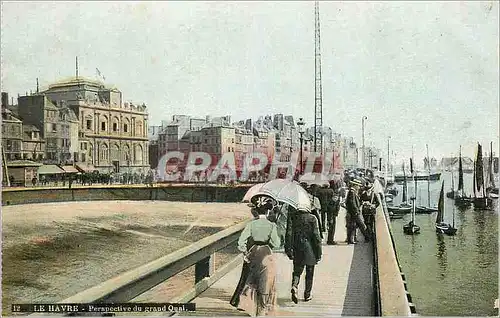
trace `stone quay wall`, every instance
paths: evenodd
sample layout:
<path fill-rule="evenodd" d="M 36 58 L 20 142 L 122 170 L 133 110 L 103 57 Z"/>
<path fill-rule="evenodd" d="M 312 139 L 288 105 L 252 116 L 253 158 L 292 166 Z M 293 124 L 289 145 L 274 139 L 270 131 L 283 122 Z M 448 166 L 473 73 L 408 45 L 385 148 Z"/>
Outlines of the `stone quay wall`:
<path fill-rule="evenodd" d="M 54 202 L 85 201 L 133 200 L 157 200 L 172 201 L 195 202 L 240 202 L 247 191 L 252 185 L 232 186 L 176 185 L 170 186 L 157 186 L 153 187 L 141 186 L 100 186 L 78 187 L 70 189 L 66 188 L 35 188 L 13 189 L 4 189 L 2 192 L 2 206 L 7 205 L 11 205 Z"/>

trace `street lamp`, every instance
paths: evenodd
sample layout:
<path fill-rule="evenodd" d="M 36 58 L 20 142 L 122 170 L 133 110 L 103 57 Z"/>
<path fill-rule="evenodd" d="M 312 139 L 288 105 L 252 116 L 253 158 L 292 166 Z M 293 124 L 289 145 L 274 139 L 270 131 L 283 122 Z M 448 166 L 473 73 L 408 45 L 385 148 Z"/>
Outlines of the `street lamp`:
<path fill-rule="evenodd" d="M 299 118 L 299 120 L 297 123 L 299 135 L 300 144 L 299 161 L 300 168 L 299 169 L 299 174 L 302 175 L 303 173 L 302 160 L 303 162 L 303 133 L 304 135 L 303 127 L 305 123 L 304 124 L 303 118 Z"/>
<path fill-rule="evenodd" d="M 365 147 L 364 134 L 364 130 L 365 120 L 367 120 L 367 118 L 368 117 L 364 116 L 362 118 L 362 155 L 363 165 L 363 169 L 366 169 L 365 156 Z"/>

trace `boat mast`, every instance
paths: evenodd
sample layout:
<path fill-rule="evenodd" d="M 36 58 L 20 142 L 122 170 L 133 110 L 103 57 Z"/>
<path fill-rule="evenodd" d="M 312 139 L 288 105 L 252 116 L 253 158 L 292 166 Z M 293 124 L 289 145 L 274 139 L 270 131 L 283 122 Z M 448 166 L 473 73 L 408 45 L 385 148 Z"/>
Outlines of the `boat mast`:
<path fill-rule="evenodd" d="M 430 207 L 431 206 L 430 201 L 430 160 L 429 155 L 428 144 L 426 144 L 427 156 L 428 174 L 427 182 L 428 188 L 427 186 L 428 198 L 428 207 Z"/>
<path fill-rule="evenodd" d="M 477 198 L 476 193 L 476 163 L 477 162 L 473 161 L 473 186 L 474 198 Z"/>
<path fill-rule="evenodd" d="M 459 174 L 458 187 L 457 192 L 461 192 L 461 197 L 465 197 L 465 194 L 463 180 L 463 168 L 461 154 L 461 146 L 460 144 L 459 161 Z"/>
<path fill-rule="evenodd" d="M 415 200 L 414 203 L 416 203 L 417 189 L 416 169 L 417 168 L 413 166 L 414 164 L 414 154 L 413 147 L 412 145 L 412 149 L 411 168 L 412 176 L 414 183 L 414 196 Z"/>
<path fill-rule="evenodd" d="M 455 207 L 453 204 L 453 208 L 452 221 L 452 227 L 455 228 Z"/>
<path fill-rule="evenodd" d="M 388 177 L 388 171 L 390 159 L 389 154 L 390 156 L 389 145 L 389 141 L 391 137 L 389 136 L 387 140 L 387 160 L 385 170 L 385 182 L 387 187 Z"/>
<path fill-rule="evenodd" d="M 494 178 L 493 167 L 493 155 L 492 146 L 492 142 L 490 142 L 490 150 L 489 167 L 489 172 L 490 186 L 494 188 L 496 187 Z"/>
<path fill-rule="evenodd" d="M 412 224 L 413 226 L 415 221 L 416 203 L 416 182 L 417 182 L 415 178 L 415 169 L 413 166 L 413 146 L 412 148 L 412 158 L 410 158 L 410 167 L 415 186 L 414 189 L 414 194 L 412 198 Z"/>

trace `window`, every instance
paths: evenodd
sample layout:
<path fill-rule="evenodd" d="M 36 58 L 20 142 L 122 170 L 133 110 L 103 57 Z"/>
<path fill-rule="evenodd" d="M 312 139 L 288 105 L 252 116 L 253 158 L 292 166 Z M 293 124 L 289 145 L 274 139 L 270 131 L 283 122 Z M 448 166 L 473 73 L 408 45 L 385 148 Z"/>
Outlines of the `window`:
<path fill-rule="evenodd" d="M 101 122 L 101 131 L 106 131 L 106 123 L 105 122 Z"/>
<path fill-rule="evenodd" d="M 124 124 L 124 132 L 128 132 L 128 125 L 126 124 Z"/>
<path fill-rule="evenodd" d="M 232 151 L 231 150 L 230 146 L 229 148 L 228 146 L 228 152 Z"/>
<path fill-rule="evenodd" d="M 118 129 L 118 124 L 117 123 L 113 123 L 113 130 L 115 133 Z"/>
<path fill-rule="evenodd" d="M 87 120 L 86 123 L 86 129 L 91 130 L 92 128 L 92 122 L 91 120 Z"/>
<path fill-rule="evenodd" d="M 57 130 L 57 126 L 54 122 L 52 125 L 52 132 L 56 132 Z"/>

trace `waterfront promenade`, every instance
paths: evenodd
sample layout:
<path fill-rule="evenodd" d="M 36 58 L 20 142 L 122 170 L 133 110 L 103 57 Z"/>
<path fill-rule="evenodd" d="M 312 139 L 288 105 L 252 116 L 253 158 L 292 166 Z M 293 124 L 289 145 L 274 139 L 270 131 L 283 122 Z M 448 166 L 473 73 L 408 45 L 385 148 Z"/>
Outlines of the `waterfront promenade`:
<path fill-rule="evenodd" d="M 375 299 L 372 274 L 373 264 L 372 243 L 365 243 L 362 234 L 358 234 L 359 244 L 349 245 L 343 242 L 346 236 L 345 217 L 345 210 L 342 208 L 337 219 L 336 230 L 336 239 L 339 245 L 329 245 L 323 244 L 323 257 L 316 267 L 314 276 L 313 293 L 313 299 L 308 302 L 303 302 L 304 278 L 305 272 L 302 276 L 299 288 L 299 303 L 295 304 L 291 301 L 290 294 L 291 280 L 293 264 L 283 252 L 276 253 L 278 270 L 277 279 L 278 305 L 276 311 L 271 315 L 283 316 L 375 316 Z M 239 280 L 241 269 L 241 265 L 230 272 L 193 300 L 197 307 L 197 312 L 181 314 L 192 316 L 246 316 L 246 313 L 237 310 L 228 303 Z"/>

